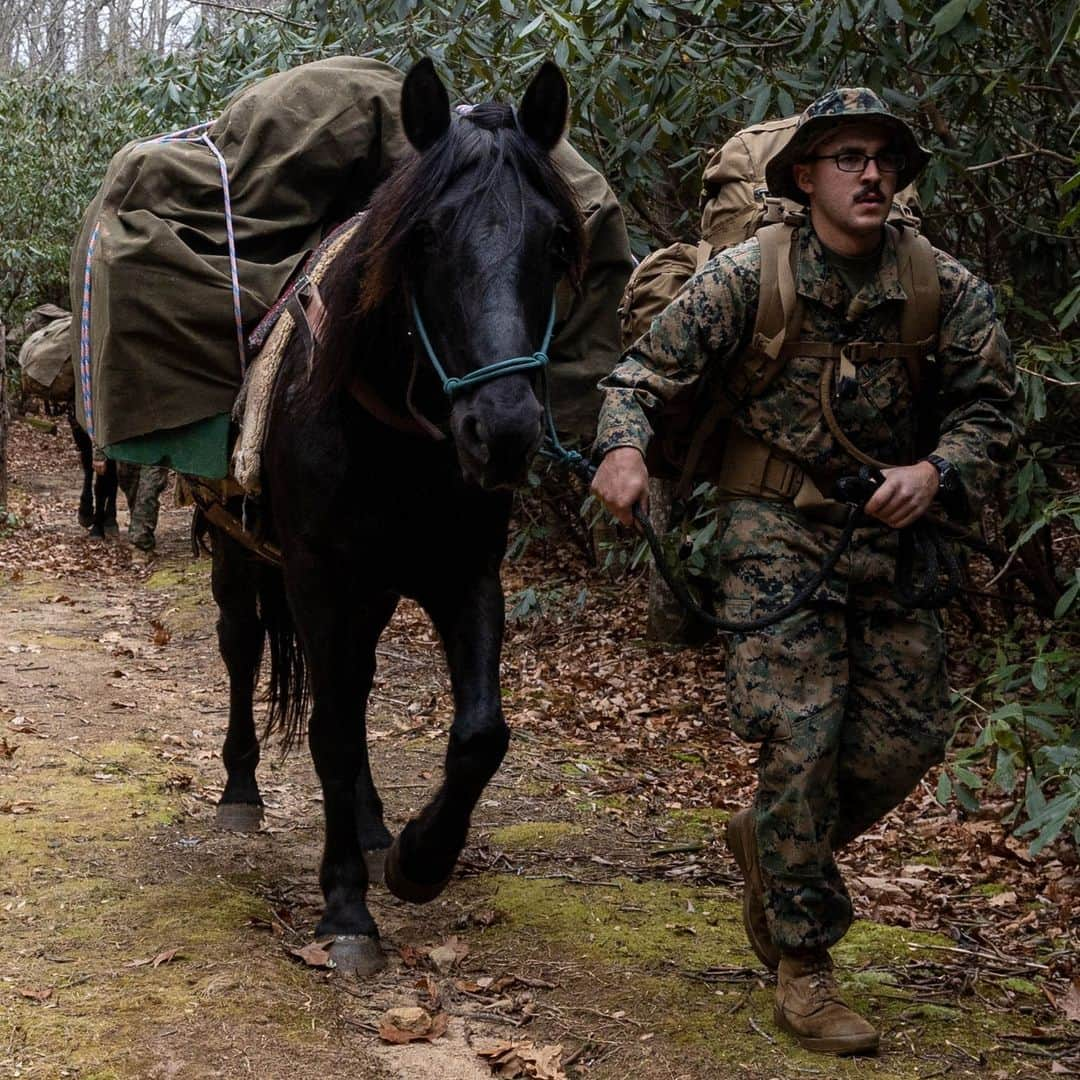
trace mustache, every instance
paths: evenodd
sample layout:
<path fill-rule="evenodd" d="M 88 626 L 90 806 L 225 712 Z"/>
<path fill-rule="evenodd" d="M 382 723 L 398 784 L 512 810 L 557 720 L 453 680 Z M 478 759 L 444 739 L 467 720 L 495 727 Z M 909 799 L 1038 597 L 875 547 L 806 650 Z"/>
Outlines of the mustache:
<path fill-rule="evenodd" d="M 862 183 L 859 190 L 855 196 L 855 200 L 857 201 L 867 196 L 873 195 L 884 199 L 884 194 L 881 189 L 879 182 L 874 181 Z"/>

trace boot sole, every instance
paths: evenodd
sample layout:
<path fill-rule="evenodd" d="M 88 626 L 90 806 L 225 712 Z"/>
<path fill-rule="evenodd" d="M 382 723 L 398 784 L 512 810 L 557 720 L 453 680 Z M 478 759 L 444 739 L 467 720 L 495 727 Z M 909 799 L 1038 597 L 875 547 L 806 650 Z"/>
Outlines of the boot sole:
<path fill-rule="evenodd" d="M 744 930 L 753 951 L 764 966 L 775 973 L 779 967 L 780 951 L 770 939 L 767 944 L 763 943 L 753 929 L 753 922 L 751 916 L 751 878 L 747 854 L 741 843 L 736 830 L 732 829 L 729 821 L 725 833 L 726 843 L 744 877 L 743 904 L 743 918 Z"/>
<path fill-rule="evenodd" d="M 779 1006 L 774 1006 L 774 1019 L 778 1027 L 793 1037 L 804 1048 L 813 1052 L 833 1054 L 840 1056 L 875 1054 L 879 1050 L 880 1037 L 877 1032 L 864 1035 L 821 1037 L 809 1037 L 798 1033 L 789 1022 Z"/>

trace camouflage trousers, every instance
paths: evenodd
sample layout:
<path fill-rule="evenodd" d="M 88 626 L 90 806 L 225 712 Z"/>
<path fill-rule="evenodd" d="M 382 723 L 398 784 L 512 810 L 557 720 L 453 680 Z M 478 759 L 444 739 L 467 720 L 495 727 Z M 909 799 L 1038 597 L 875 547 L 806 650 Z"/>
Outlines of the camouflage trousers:
<path fill-rule="evenodd" d="M 127 499 L 130 515 L 128 533 L 131 544 L 144 550 L 152 550 L 155 545 L 155 531 L 159 514 L 160 496 L 168 481 L 169 471 L 166 467 L 141 465 L 124 462 L 118 462 L 118 481 Z"/>
<path fill-rule="evenodd" d="M 726 679 L 731 726 L 741 738 L 759 744 L 756 832 L 766 892 L 766 911 L 773 938 L 783 951 L 830 947 L 844 936 L 853 918 L 850 898 L 834 861 L 834 853 L 869 828 L 910 793 L 928 769 L 941 760 L 952 725 L 949 718 L 944 633 L 936 611 L 905 611 L 892 595 L 897 535 L 886 528 L 861 529 L 816 601 L 766 630 L 729 639 Z M 811 520 L 787 504 L 740 498 L 724 508 L 718 530 L 716 578 L 719 614 L 742 622 L 780 606 L 791 598 L 835 545 L 841 529 Z"/>

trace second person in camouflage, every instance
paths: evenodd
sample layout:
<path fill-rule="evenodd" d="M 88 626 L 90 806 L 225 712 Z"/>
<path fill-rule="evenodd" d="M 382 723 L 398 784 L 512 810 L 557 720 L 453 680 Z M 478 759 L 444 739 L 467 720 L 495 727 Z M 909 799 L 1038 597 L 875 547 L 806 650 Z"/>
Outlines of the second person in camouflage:
<path fill-rule="evenodd" d="M 828 390 L 842 433 L 864 453 L 895 464 L 865 508 L 882 526 L 863 528 L 817 600 L 764 632 L 731 636 L 726 665 L 731 726 L 760 747 L 755 805 L 733 816 L 727 838 L 746 879 L 743 920 L 757 956 L 777 972 L 776 1021 L 808 1048 L 837 1054 L 874 1051 L 879 1033 L 840 1000 L 828 951 L 850 927 L 853 909 L 833 854 L 901 802 L 942 754 L 949 732 L 944 634 L 937 612 L 903 609 L 891 594 L 898 530 L 919 519 L 938 498 L 953 515 L 966 516 L 993 492 L 1019 432 L 1015 374 L 1008 342 L 996 317 L 991 289 L 948 255 L 934 251 L 941 300 L 936 342 L 938 439 L 931 455 L 920 449 L 920 418 L 908 368 L 898 356 L 879 356 L 860 363 L 843 395 Z M 791 141 L 767 166 L 770 191 L 807 204 L 810 220 L 793 237 L 795 287 L 803 308 L 799 342 L 899 342 L 906 295 L 897 259 L 897 239 L 884 225 L 896 190 L 915 178 L 928 158 L 911 131 L 870 90 L 835 90 L 807 108 Z M 742 621 L 785 604 L 837 542 L 839 506 L 826 498 L 837 478 L 857 472 L 859 464 L 827 425 L 821 403 L 821 357 L 793 350 L 783 370 L 760 395 L 735 403 L 732 435 L 741 450 L 778 462 L 801 479 L 791 490 L 733 490 L 721 513 L 715 569 L 722 618 Z M 596 451 L 601 460 L 593 490 L 618 519 L 630 525 L 633 505 L 648 499 L 644 454 L 665 405 L 704 380 L 723 387 L 750 347 L 761 287 L 761 250 L 757 237 L 716 256 L 695 275 L 606 380 Z"/>

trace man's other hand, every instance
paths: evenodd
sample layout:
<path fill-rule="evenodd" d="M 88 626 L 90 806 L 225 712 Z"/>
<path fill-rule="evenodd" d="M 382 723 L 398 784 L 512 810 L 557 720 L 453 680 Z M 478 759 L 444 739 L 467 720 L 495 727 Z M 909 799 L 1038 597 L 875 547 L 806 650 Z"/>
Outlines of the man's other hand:
<path fill-rule="evenodd" d="M 623 525 L 633 526 L 633 506 L 640 501 L 643 511 L 648 511 L 648 473 L 642 454 L 634 447 L 617 447 L 605 455 L 592 481 L 591 489 L 611 514 Z"/>
<path fill-rule="evenodd" d="M 893 529 L 901 529 L 917 520 L 929 509 L 939 490 L 940 479 L 937 469 L 930 462 L 920 462 L 914 465 L 882 470 L 885 480 L 866 504 L 864 512 L 880 520 Z"/>

